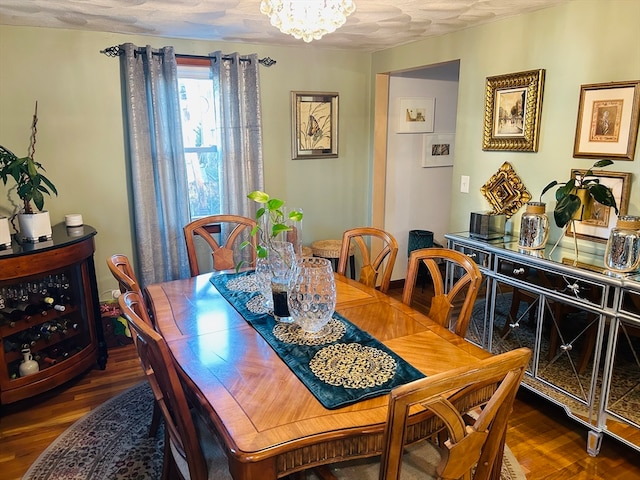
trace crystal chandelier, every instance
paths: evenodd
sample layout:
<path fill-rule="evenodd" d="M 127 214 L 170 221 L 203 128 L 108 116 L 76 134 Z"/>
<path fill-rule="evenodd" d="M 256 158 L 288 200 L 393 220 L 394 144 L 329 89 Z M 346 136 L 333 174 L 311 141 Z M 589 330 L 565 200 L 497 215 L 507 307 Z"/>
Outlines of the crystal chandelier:
<path fill-rule="evenodd" d="M 346 22 L 346 17 L 355 11 L 356 7 L 352 0 L 261 0 L 260 12 L 270 17 L 270 23 L 284 33 L 289 34 L 308 43 L 313 40 L 317 40 L 327 33 L 332 33 Z"/>

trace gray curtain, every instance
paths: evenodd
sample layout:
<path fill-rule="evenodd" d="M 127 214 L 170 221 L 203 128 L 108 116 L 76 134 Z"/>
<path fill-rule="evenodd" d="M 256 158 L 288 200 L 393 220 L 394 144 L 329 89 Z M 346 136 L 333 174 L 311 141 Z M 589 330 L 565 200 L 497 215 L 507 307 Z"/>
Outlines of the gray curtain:
<path fill-rule="evenodd" d="M 186 168 L 184 158 L 180 117 L 177 67 L 173 46 L 155 50 L 148 46 L 142 49 L 129 43 L 120 45 L 124 52 L 120 57 L 126 128 L 126 145 L 130 169 L 134 231 L 134 249 L 139 280 L 142 286 L 189 276 L 189 268 L 182 228 L 190 220 Z"/>
<path fill-rule="evenodd" d="M 221 177 L 221 212 L 255 218 L 256 204 L 246 199 L 249 192 L 256 190 L 263 190 L 263 160 L 258 56 L 254 54 L 243 56 L 234 53 L 225 55 L 218 51 L 210 54 L 213 58 L 211 63 L 216 119 L 216 124 L 220 126 L 220 138 L 223 169 Z"/>

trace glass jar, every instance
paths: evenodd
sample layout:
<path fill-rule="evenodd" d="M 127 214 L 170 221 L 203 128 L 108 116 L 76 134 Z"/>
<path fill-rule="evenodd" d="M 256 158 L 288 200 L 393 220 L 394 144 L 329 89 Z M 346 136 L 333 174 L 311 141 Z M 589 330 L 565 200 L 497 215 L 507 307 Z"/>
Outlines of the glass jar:
<path fill-rule="evenodd" d="M 519 239 L 519 247 L 523 249 L 532 250 L 538 250 L 544 248 L 548 239 L 549 231 L 549 221 L 545 211 L 546 204 L 541 202 L 530 202 L 526 204 L 526 210 L 521 219 Z"/>
<path fill-rule="evenodd" d="M 291 283 L 288 299 L 289 310 L 294 322 L 306 332 L 313 333 L 317 332 L 330 321 L 335 310 L 336 302 L 336 291 L 335 280 L 331 264 L 328 259 L 317 257 L 303 257 L 298 263 L 295 275 Z"/>
<path fill-rule="evenodd" d="M 612 272 L 625 273 L 632 272 L 640 268 L 640 217 L 636 216 L 620 216 L 617 221 L 616 227 L 611 230 L 607 244 L 605 254 L 605 267 Z"/>

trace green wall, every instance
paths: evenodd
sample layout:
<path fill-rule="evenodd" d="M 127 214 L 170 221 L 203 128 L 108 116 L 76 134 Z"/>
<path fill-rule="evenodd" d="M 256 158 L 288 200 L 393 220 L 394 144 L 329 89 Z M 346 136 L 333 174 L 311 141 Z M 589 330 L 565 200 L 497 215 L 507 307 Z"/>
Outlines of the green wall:
<path fill-rule="evenodd" d="M 119 62 L 98 52 L 106 47 L 127 42 L 156 47 L 173 44 L 177 53 L 205 55 L 213 51 L 252 53 L 278 60 L 274 67 L 260 67 L 263 116 L 265 179 L 267 192 L 287 200 L 289 205 L 303 208 L 305 212 L 303 235 L 306 243 L 323 238 L 338 238 L 345 229 L 368 222 L 369 132 L 369 98 L 370 55 L 320 49 L 305 45 L 293 48 L 194 41 L 39 28 L 0 26 L 0 143 L 20 156 L 26 155 L 34 104 L 38 100 L 38 128 L 36 160 L 42 163 L 58 189 L 59 196 L 44 201 L 54 223 L 62 222 L 66 213 L 82 213 L 85 222 L 96 228 L 98 283 L 101 298 L 107 298 L 115 285 L 104 260 L 113 253 L 133 254 L 124 151 Z M 339 159 L 291 160 L 290 91 L 339 92 Z M 11 215 L 16 197 L 0 184 L 0 215 Z"/>
<path fill-rule="evenodd" d="M 99 54 L 102 48 L 126 42 L 156 47 L 174 45 L 177 53 L 205 55 L 212 51 L 255 53 L 277 59 L 276 66 L 261 69 L 266 190 L 305 210 L 304 241 L 339 237 L 345 228 L 370 223 L 371 150 L 374 76 L 379 73 L 398 71 L 460 59 L 460 78 L 456 132 L 456 161 L 453 178 L 451 231 L 467 230 L 469 212 L 489 208 L 478 189 L 506 161 L 510 161 L 535 198 L 549 180 L 567 178 L 571 168 L 587 168 L 592 161 L 572 158 L 580 84 L 640 79 L 640 54 L 637 31 L 640 20 L 640 0 L 574 0 L 568 4 L 371 54 L 321 49 L 313 44 L 295 48 L 172 39 L 39 28 L 0 26 L 0 143 L 20 155 L 26 154 L 34 102 L 39 101 L 37 160 L 43 163 L 61 195 L 45 202 L 54 223 L 62 221 L 65 213 L 82 213 L 86 222 L 98 229 L 96 259 L 99 289 L 103 298 L 115 285 L 103 260 L 114 252 L 131 255 L 132 245 L 124 155 L 123 130 L 118 61 Z M 540 68 L 547 69 L 538 153 L 482 152 L 485 77 Z M 339 92 L 340 128 L 339 159 L 291 161 L 290 152 L 290 94 L 291 90 Z M 629 213 L 640 214 L 639 147 L 634 162 L 619 161 L 608 169 L 634 173 Z M 6 188 L 0 185 L 0 215 L 13 212 Z M 470 194 L 459 194 L 459 176 L 471 176 Z M 519 214 L 510 223 L 519 224 Z"/>
<path fill-rule="evenodd" d="M 585 169 L 593 165 L 593 160 L 572 157 L 581 85 L 614 81 L 640 80 L 640 47 L 638 33 L 640 21 L 640 0 L 576 0 L 563 5 L 395 48 L 372 54 L 373 73 L 393 72 L 460 59 L 460 69 L 451 219 L 451 231 L 468 231 L 470 211 L 490 210 L 490 205 L 480 193 L 480 188 L 505 161 L 510 162 L 536 201 L 543 187 L 552 180 L 567 181 L 572 167 Z M 546 73 L 538 152 L 482 151 L 482 138 L 486 77 L 534 69 L 546 69 Z M 634 161 L 617 161 L 607 170 L 633 173 L 629 214 L 640 215 L 640 147 L 637 147 Z M 459 193 L 460 175 L 470 175 L 470 194 Z M 509 227 L 519 229 L 520 212 L 511 219 Z M 553 193 L 549 191 L 544 198 L 550 209 L 555 202 Z M 556 240 L 560 232 L 553 224 L 552 239 Z M 582 245 L 584 249 L 603 248 L 590 243 Z"/>

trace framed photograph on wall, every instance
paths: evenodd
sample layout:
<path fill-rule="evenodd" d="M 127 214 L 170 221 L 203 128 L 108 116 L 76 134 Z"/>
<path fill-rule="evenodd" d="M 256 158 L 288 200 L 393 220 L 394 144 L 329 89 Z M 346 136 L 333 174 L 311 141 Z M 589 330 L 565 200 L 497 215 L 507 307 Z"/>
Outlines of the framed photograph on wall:
<path fill-rule="evenodd" d="M 576 237 L 603 243 L 607 243 L 611 229 L 615 227 L 618 216 L 627 214 L 630 195 L 631 181 L 631 173 L 621 172 L 614 172 L 599 170 L 593 170 L 593 176 L 597 178 L 601 184 L 610 187 L 613 193 L 619 212 L 617 216 L 613 208 L 604 206 L 599 203 L 594 201 L 589 218 L 575 222 L 575 229 Z M 579 178 L 585 174 L 588 170 L 576 169 L 572 169 L 572 178 Z M 567 235 L 572 235 L 573 231 L 572 222 L 569 222 L 567 229 Z"/>
<path fill-rule="evenodd" d="M 333 158 L 338 157 L 338 93 L 332 92 L 301 92 L 293 91 L 291 95 L 292 113 L 292 159 Z"/>
<path fill-rule="evenodd" d="M 577 125 L 573 156 L 579 158 L 604 158 L 624 160 L 634 160 L 640 115 L 640 81 L 581 85 Z"/>
<path fill-rule="evenodd" d="M 485 112 L 482 149 L 487 150 L 522 151 L 538 152 L 540 122 L 545 74 L 545 69 L 540 69 L 486 78 L 485 104 Z"/>
<path fill-rule="evenodd" d="M 452 166 L 454 161 L 454 144 L 455 134 L 425 134 L 423 141 L 423 146 L 422 167 L 437 167 Z"/>
<path fill-rule="evenodd" d="M 397 133 L 422 133 L 433 132 L 434 130 L 435 98 L 423 97 L 403 97 L 399 99 Z"/>

